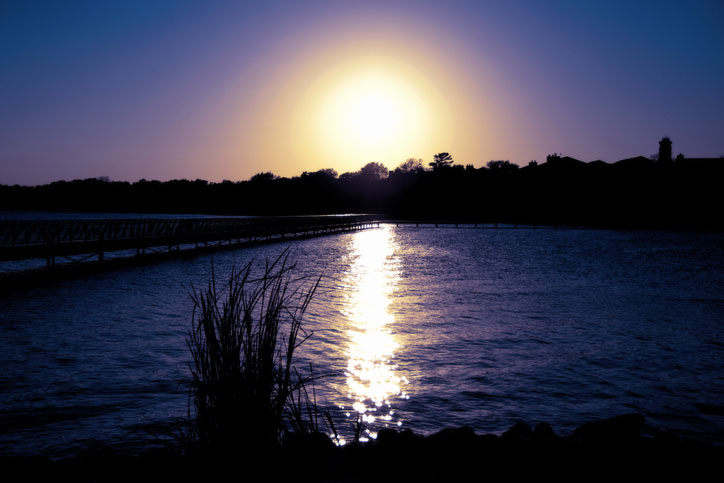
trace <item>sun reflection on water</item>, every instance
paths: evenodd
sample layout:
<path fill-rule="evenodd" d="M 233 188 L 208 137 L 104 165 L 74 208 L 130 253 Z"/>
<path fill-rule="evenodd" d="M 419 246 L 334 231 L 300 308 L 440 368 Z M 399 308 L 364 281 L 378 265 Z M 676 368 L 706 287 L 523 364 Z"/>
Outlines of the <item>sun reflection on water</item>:
<path fill-rule="evenodd" d="M 346 377 L 348 395 L 354 413 L 347 413 L 348 417 L 359 419 L 367 426 L 367 436 L 374 438 L 376 434 L 371 427 L 402 425 L 401 421 L 392 404 L 395 398 L 409 398 L 402 388 L 407 382 L 406 378 L 397 376 L 394 355 L 399 346 L 388 325 L 395 321 L 389 307 L 400 276 L 394 256 L 396 247 L 391 226 L 378 229 L 355 233 L 352 250 L 353 261 L 346 283 L 348 289 L 345 314 L 350 323 L 348 335 L 349 341 Z"/>

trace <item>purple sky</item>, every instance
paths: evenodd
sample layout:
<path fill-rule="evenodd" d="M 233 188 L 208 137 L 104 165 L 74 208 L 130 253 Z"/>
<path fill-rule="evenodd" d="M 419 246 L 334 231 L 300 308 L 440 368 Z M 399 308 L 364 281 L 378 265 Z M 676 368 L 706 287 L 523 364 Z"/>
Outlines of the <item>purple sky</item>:
<path fill-rule="evenodd" d="M 380 161 L 392 169 L 409 157 L 431 158 L 438 151 L 449 151 L 459 163 L 480 166 L 492 159 L 508 159 L 521 165 L 555 151 L 585 160 L 612 160 L 655 153 L 658 139 L 668 134 L 674 142 L 674 154 L 711 157 L 724 155 L 724 4 L 720 2 L 581 2 L 391 2 L 200 2 L 196 1 L 58 2 L 0 2 L 0 184 L 40 184 L 55 180 L 105 176 L 118 180 L 191 178 L 239 180 L 264 170 L 287 176 L 327 167 L 342 172 L 360 168 L 367 161 Z"/>

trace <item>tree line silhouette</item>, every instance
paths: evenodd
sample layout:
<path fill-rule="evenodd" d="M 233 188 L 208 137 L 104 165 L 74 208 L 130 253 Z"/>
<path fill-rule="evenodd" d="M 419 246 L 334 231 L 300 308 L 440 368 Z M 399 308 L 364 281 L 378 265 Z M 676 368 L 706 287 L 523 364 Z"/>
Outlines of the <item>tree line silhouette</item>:
<path fill-rule="evenodd" d="M 488 162 L 483 168 L 455 164 L 450 153 L 437 153 L 427 167 L 422 159 L 409 159 L 391 171 L 378 162 L 368 163 L 358 171 L 340 174 L 332 169 L 324 169 L 289 178 L 277 176 L 269 172 L 259 173 L 244 181 L 209 182 L 204 180 L 138 181 L 134 183 L 97 178 L 56 182 L 38 186 L 0 185 L 0 210 L 22 210 L 149 213 L 195 213 L 229 215 L 294 215 L 348 213 L 377 213 L 400 219 L 468 221 L 550 225 L 574 225 L 631 228 L 689 228 L 722 230 L 724 222 L 719 210 L 723 205 L 724 158 L 688 159 L 680 155 L 675 161 L 636 157 L 611 164 L 599 161 L 587 163 L 557 154 L 549 155 L 545 163 L 530 162 L 525 168 L 504 160 Z"/>

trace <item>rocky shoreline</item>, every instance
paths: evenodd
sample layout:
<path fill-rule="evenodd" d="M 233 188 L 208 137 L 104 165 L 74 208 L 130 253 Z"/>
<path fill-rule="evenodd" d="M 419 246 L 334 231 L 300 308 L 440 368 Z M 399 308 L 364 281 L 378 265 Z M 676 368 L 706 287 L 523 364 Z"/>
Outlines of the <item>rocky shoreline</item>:
<path fill-rule="evenodd" d="M 279 449 L 271 454 L 239 454 L 209 460 L 185 456 L 171 448 L 150 450 L 138 455 L 120 454 L 107 449 L 56 461 L 43 457 L 0 457 L 3 481 L 275 481 L 365 482 L 370 481 L 544 481 L 724 481 L 724 446 L 682 439 L 671 433 L 648 426 L 641 414 L 629 414 L 586 423 L 567 436 L 558 436 L 550 425 L 542 422 L 533 428 L 521 421 L 501 435 L 478 435 L 469 427 L 449 428 L 428 436 L 419 435 L 410 430 L 383 430 L 370 442 L 337 447 L 323 434 L 291 435 Z"/>

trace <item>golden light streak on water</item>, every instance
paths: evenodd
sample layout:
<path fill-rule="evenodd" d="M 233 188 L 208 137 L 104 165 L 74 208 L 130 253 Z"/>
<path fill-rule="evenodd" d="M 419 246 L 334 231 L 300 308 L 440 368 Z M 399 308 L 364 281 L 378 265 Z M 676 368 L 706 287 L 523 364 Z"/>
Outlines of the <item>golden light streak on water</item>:
<path fill-rule="evenodd" d="M 402 388 L 407 382 L 406 378 L 397 375 L 394 357 L 399 345 L 390 329 L 394 317 L 389 308 L 397 286 L 399 271 L 394 257 L 396 245 L 391 227 L 385 226 L 379 229 L 365 231 L 355 234 L 352 251 L 353 262 L 347 281 L 348 290 L 345 314 L 349 321 L 348 343 L 347 388 L 354 414 L 348 413 L 349 417 L 359 419 L 368 426 L 374 423 L 378 426 L 401 425 L 393 408 L 395 398 L 409 398 Z M 377 434 L 367 429 L 367 436 L 374 438 Z"/>

